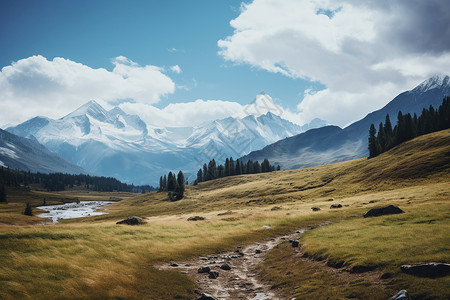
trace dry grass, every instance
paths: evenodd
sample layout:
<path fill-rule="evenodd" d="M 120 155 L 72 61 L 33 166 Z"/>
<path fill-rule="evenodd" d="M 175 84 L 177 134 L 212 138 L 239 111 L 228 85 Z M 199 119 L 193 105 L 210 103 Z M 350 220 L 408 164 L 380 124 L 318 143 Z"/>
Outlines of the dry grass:
<path fill-rule="evenodd" d="M 296 228 L 329 220 L 344 226 L 359 226 L 360 216 L 371 206 L 392 203 L 414 209 L 426 204 L 441 204 L 429 214 L 432 219 L 436 212 L 444 227 L 448 225 L 448 218 L 438 211 L 448 211 L 448 196 L 450 189 L 449 159 L 450 129 L 417 139 L 371 160 L 364 159 L 306 169 L 225 178 L 188 187 L 185 198 L 176 202 L 168 202 L 164 193 L 151 193 L 131 198 L 115 195 L 125 199 L 107 207 L 109 214 L 85 219 L 76 219 L 52 226 L 16 226 L 43 220 L 21 215 L 23 203 L 31 199 L 34 206 L 42 204 L 42 197 L 57 197 L 109 200 L 110 194 L 86 195 L 78 192 L 58 193 L 33 192 L 20 196 L 6 205 L 0 205 L 0 222 L 16 225 L 0 225 L 0 298 L 114 298 L 193 299 L 194 282 L 180 273 L 154 270 L 153 263 L 175 260 L 224 251 Z M 348 264 L 367 263 L 362 256 L 357 256 L 358 246 L 349 254 L 342 243 L 335 255 L 335 260 L 345 260 Z M 131 215 L 146 217 L 149 224 L 135 227 L 115 225 L 115 221 Z M 305 243 L 311 253 L 327 253 L 331 237 L 316 246 Z M 290 279 L 282 270 L 283 261 L 278 261 L 277 272 L 265 272 L 268 281 L 272 275 L 282 281 Z M 425 241 L 426 255 L 434 258 L 447 248 L 435 248 L 428 246 L 432 239 Z M 352 287 L 338 291 L 336 295 L 349 295 L 367 284 L 355 282 Z M 187 218 L 196 215 L 206 217 L 206 221 L 188 222 Z M 344 207 L 335 211 L 329 208 L 331 203 L 341 203 Z M 400 223 L 391 221 L 383 225 L 401 229 Z M 419 223 L 414 228 L 418 232 L 429 224 Z M 370 235 L 370 225 L 377 220 L 368 220 L 365 229 Z M 387 260 L 382 266 L 389 269 L 393 262 Z M 311 212 L 311 206 L 322 208 L 319 212 Z M 395 282 L 406 280 L 399 273 Z M 420 294 L 422 285 L 418 284 L 415 294 Z M 316 286 L 325 285 L 324 280 L 316 282 Z M 282 206 L 280 210 L 271 210 L 275 205 Z M 308 295 L 308 291 L 304 290 L 297 295 Z M 231 209 L 231 214 L 217 215 Z M 261 225 L 270 225 L 271 229 L 263 229 Z M 286 284 L 286 289 L 296 287 Z M 425 230 L 423 235 L 431 235 Z"/>

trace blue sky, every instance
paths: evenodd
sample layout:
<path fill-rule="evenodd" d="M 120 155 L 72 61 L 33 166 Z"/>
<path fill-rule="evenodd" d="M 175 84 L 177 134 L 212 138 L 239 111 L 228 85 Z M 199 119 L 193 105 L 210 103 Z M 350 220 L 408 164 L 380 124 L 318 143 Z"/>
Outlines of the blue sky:
<path fill-rule="evenodd" d="M 126 112 L 137 114 L 149 124 L 183 126 L 230 115 L 236 115 L 261 92 L 269 94 L 284 110 L 284 117 L 301 125 L 317 117 L 344 126 L 383 106 L 400 92 L 412 88 L 428 77 L 450 70 L 450 34 L 447 29 L 449 2 L 444 0 L 402 0 L 394 2 L 383 0 L 354 1 L 282 0 L 226 1 L 197 0 L 137 1 L 0 0 L 0 100 L 4 107 L 0 115 L 0 125 L 22 122 L 36 115 L 43 115 L 54 118 L 60 117 L 93 98 L 108 108 L 119 104 Z"/>
<path fill-rule="evenodd" d="M 233 29 L 228 23 L 239 15 L 241 1 L 186 1 L 180 0 L 156 1 L 19 1 L 3 1 L 0 16 L 3 23 L 0 30 L 1 44 L 8 45 L 0 54 L 0 63 L 2 67 L 20 59 L 39 54 L 47 58 L 62 57 L 96 68 L 113 69 L 112 58 L 119 56 L 124 56 L 142 65 L 170 66 L 179 65 L 183 72 L 172 76 L 175 83 L 183 87 L 164 98 L 156 106 L 163 107 L 168 103 L 192 101 L 198 99 L 218 99 L 236 101 L 242 104 L 246 104 L 254 99 L 257 93 L 264 91 L 288 106 L 294 107 L 302 96 L 305 89 L 321 85 L 291 78 L 256 68 L 225 61 L 218 53 L 217 41 L 233 33 Z"/>

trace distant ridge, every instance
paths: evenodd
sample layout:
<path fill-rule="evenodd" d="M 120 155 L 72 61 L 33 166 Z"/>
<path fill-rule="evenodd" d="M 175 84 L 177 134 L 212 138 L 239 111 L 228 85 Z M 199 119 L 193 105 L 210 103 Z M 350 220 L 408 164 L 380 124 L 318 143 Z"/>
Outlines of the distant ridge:
<path fill-rule="evenodd" d="M 450 95 L 450 78 L 446 75 L 436 75 L 424 81 L 412 90 L 401 93 L 381 109 L 370 113 L 364 118 L 343 129 L 336 126 L 331 126 L 314 129 L 269 145 L 260 150 L 252 152 L 240 159 L 245 160 L 262 160 L 267 157 L 270 162 L 285 169 L 294 169 L 344 161 L 368 156 L 367 140 L 370 124 L 375 124 L 377 129 L 379 123 L 385 121 L 386 114 L 389 114 L 392 125 L 396 124 L 398 111 L 420 115 L 421 111 L 429 106 L 438 107 L 445 96 Z"/>
<path fill-rule="evenodd" d="M 56 154 L 51 152 L 36 141 L 14 135 L 6 131 L 0 129 L 0 166 L 27 171 L 46 173 L 59 173 L 82 174 L 89 174 L 87 171 L 63 159 Z"/>

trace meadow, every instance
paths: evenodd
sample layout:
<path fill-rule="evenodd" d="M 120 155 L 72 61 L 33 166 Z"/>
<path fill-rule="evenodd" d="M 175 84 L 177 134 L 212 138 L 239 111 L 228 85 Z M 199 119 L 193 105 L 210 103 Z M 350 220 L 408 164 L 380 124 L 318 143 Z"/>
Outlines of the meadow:
<path fill-rule="evenodd" d="M 300 237 L 301 253 L 294 253 L 289 244 L 282 244 L 271 251 L 260 267 L 260 278 L 272 284 L 274 289 L 281 295 L 298 299 L 339 298 L 353 297 L 379 299 L 393 294 L 404 287 L 417 299 L 448 299 L 449 276 L 435 279 L 419 278 L 400 273 L 400 264 L 431 261 L 450 262 L 449 240 L 450 218 L 450 129 L 413 139 L 373 159 L 362 159 L 317 167 L 260 174 L 234 176 L 187 186 L 185 196 L 181 201 L 169 202 L 165 193 L 156 192 L 140 195 L 113 193 L 89 193 L 85 191 L 69 191 L 57 193 L 48 193 L 44 191 L 10 190 L 7 204 L 0 204 L 0 299 L 92 298 L 143 299 L 193 299 L 196 286 L 192 279 L 178 272 L 157 270 L 154 265 L 231 250 L 236 247 L 308 226 L 314 227 L 325 222 L 332 224 L 311 229 Z M 45 197 L 47 205 L 73 199 L 86 200 L 114 200 L 118 202 L 104 208 L 109 214 L 89 218 L 66 220 L 54 225 L 42 225 L 44 219 L 22 215 L 26 202 L 31 202 L 33 206 L 41 206 Z M 361 216 L 370 208 L 393 203 L 403 209 L 405 214 L 365 219 Z M 149 223 L 139 226 L 116 225 L 115 222 L 132 215 L 143 217 Z M 347 271 L 360 267 L 371 271 L 355 274 Z M 204 221 L 186 221 L 190 216 L 204 216 Z M 342 204 L 342 209 L 331 209 L 330 204 Z M 389 274 L 388 278 L 380 280 L 382 274 Z M 328 262 L 341 268 L 329 267 Z"/>

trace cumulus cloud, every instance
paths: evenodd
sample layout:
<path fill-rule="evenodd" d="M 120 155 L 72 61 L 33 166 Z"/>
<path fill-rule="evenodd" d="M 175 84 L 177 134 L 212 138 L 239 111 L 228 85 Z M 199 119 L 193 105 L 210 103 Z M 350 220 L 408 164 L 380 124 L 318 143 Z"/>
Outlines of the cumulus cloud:
<path fill-rule="evenodd" d="M 56 57 L 52 60 L 48 60 L 44 56 L 37 55 L 15 62 L 8 66 L 2 68 L 0 74 L 0 102 L 3 108 L 0 112 L 1 124 L 11 123 L 16 124 L 37 115 L 43 115 L 53 118 L 59 118 L 61 114 L 70 112 L 89 100 L 94 99 L 107 107 L 124 99 L 133 99 L 137 102 L 152 104 L 158 102 L 160 98 L 175 91 L 175 83 L 165 74 L 163 69 L 156 66 L 147 65 L 142 66 L 121 55 L 111 60 L 115 68 L 111 71 L 102 68 L 96 69 L 67 59 Z"/>
<path fill-rule="evenodd" d="M 254 100 L 244 105 L 236 102 L 219 100 L 207 100 L 199 99 L 195 101 L 182 103 L 172 103 L 163 108 L 158 108 L 152 105 L 137 103 L 126 102 L 119 105 L 121 109 L 130 114 L 138 115 L 141 119 L 149 125 L 154 127 L 177 126 L 187 126 L 185 127 L 196 126 L 208 122 L 229 117 L 243 118 L 249 115 L 254 115 L 258 116 L 270 112 L 294 123 L 301 125 L 305 123 L 297 114 L 283 107 L 280 103 L 276 103 L 269 95 L 265 94 L 256 95 Z"/>
<path fill-rule="evenodd" d="M 272 72 L 280 73 L 286 76 L 320 82 L 327 86 L 325 90 L 305 93 L 304 100 L 297 105 L 299 118 L 308 121 L 315 117 L 325 119 L 332 123 L 343 126 L 362 117 L 367 113 L 384 105 L 398 93 L 413 87 L 421 81 L 432 75 L 448 70 L 450 65 L 450 39 L 449 16 L 450 2 L 443 0 L 422 1 L 418 0 L 401 0 L 397 1 L 379 0 L 360 1 L 354 0 L 286 0 L 282 1 L 270 0 L 255 0 L 251 3 L 242 5 L 240 15 L 229 23 L 234 29 L 234 34 L 218 41 L 219 53 L 226 60 L 236 63 L 243 63 Z"/>
<path fill-rule="evenodd" d="M 230 116 L 239 117 L 245 116 L 244 107 L 240 104 L 235 102 L 218 100 L 205 100 L 199 99 L 195 101 L 183 103 L 172 103 L 161 109 L 154 106 L 142 103 L 123 103 L 119 105 L 126 113 L 137 115 L 150 126 L 160 127 L 165 126 L 194 126 L 199 125 L 204 122 L 211 121 L 218 119 L 222 119 Z"/>

